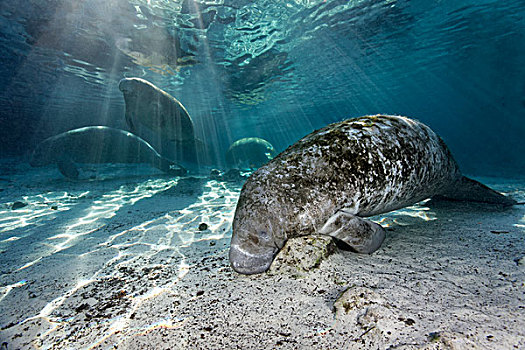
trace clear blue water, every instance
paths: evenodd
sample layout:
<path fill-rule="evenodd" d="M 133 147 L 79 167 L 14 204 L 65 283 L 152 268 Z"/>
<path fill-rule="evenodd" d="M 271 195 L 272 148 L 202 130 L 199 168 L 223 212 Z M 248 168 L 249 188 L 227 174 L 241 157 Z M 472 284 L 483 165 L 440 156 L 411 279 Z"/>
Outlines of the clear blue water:
<path fill-rule="evenodd" d="M 488 349 L 495 344 L 524 344 L 522 313 L 525 216 L 523 205 L 504 210 L 471 205 L 432 208 L 427 202 L 372 218 L 388 229 L 388 241 L 376 255 L 339 255 L 328 278 L 287 284 L 265 277 L 250 279 L 234 274 L 228 263 L 232 219 L 243 182 L 203 176 L 185 177 L 170 176 L 140 164 L 83 165 L 82 171 L 97 181 L 72 181 L 64 178 L 54 166 L 33 169 L 29 163 L 32 150 L 45 139 L 76 128 L 97 125 L 127 130 L 124 99 L 118 85 L 122 78 L 143 77 L 179 100 L 194 120 L 196 137 L 206 143 L 210 168 L 226 169 L 226 151 L 236 139 L 255 136 L 269 141 L 278 153 L 315 129 L 336 121 L 368 114 L 398 114 L 418 119 L 431 127 L 446 141 L 464 173 L 521 202 L 525 200 L 525 4 L 524 0 L 259 0 L 0 0 L 0 349 L 31 348 L 123 348 L 144 336 L 148 345 L 185 348 L 231 348 L 237 339 L 259 340 L 248 320 L 270 338 L 284 334 L 275 317 L 297 326 L 285 338 L 314 342 L 304 348 L 347 348 L 346 333 L 317 331 L 331 328 L 335 321 L 331 306 L 343 288 L 370 282 L 373 287 L 405 300 L 400 304 L 417 322 L 420 343 L 452 319 L 454 330 L 478 337 Z M 202 327 L 223 322 L 223 332 L 202 339 Z M 302 293 L 298 303 L 285 304 L 291 292 Z M 412 328 L 401 328 L 394 332 L 413 336 Z M 257 343 L 254 348 L 275 348 L 274 343 Z M 239 302 L 239 291 L 248 295 L 246 303 Z M 392 265 L 396 272 L 377 272 Z M 408 338 L 398 344 L 419 344 Z M 300 309 L 309 304 L 316 312 Z M 474 309 L 483 317 L 471 318 Z M 156 331 L 170 335 L 155 338 Z M 432 287 L 420 290 L 420 282 Z"/>
<path fill-rule="evenodd" d="M 105 125 L 125 129 L 124 101 L 117 82 L 124 77 L 143 77 L 179 99 L 186 107 L 195 122 L 197 135 L 208 142 L 217 165 L 223 164 L 224 153 L 232 142 L 243 137 L 263 137 L 280 151 L 314 129 L 346 118 L 375 113 L 400 114 L 419 119 L 429 125 L 444 138 L 465 173 L 476 175 L 521 175 L 525 168 L 525 7 L 521 0 L 463 1 L 330 1 L 308 0 L 282 1 L 229 1 L 91 0 L 80 2 L 66 0 L 21 2 L 5 0 L 0 3 L 0 157 L 21 156 L 25 161 L 34 146 L 47 137 L 82 126 Z"/>

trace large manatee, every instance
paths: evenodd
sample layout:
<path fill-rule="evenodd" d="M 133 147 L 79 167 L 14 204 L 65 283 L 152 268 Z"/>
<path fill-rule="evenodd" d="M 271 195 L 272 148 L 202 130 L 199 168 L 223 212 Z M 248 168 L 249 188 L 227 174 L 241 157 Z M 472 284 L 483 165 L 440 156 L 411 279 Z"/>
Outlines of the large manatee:
<path fill-rule="evenodd" d="M 102 126 L 92 126 L 71 130 L 51 137 L 41 142 L 35 149 L 30 160 L 30 165 L 34 167 L 44 166 L 56 163 L 60 171 L 65 177 L 76 179 L 80 175 L 75 163 L 148 163 L 164 172 L 175 175 L 184 175 L 186 170 L 162 156 L 145 141 L 137 136 L 123 130 Z"/>
<path fill-rule="evenodd" d="M 444 142 L 427 126 L 415 120 L 399 116 L 375 115 L 352 119 L 329 125 L 308 135 L 290 147 L 252 174 L 242 189 L 233 221 L 233 231 L 229 256 L 233 269 L 244 274 L 262 273 L 268 269 L 276 254 L 290 237 L 314 234 L 325 234 L 342 241 L 358 252 L 370 253 L 379 248 L 385 237 L 385 231 L 381 226 L 363 218 L 401 208 L 435 195 L 440 195 L 452 199 L 512 205 L 517 202 L 473 180 L 462 176 L 457 164 Z"/>

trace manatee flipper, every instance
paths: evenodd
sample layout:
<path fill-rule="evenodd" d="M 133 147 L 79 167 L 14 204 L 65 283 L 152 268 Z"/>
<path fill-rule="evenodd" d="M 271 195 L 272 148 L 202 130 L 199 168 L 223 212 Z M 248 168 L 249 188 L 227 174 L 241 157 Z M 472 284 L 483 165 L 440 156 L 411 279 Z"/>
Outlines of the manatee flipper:
<path fill-rule="evenodd" d="M 57 165 L 58 169 L 63 176 L 67 178 L 74 179 L 78 179 L 79 175 L 79 172 L 76 166 L 70 158 L 64 157 L 57 161 Z"/>
<path fill-rule="evenodd" d="M 385 231 L 381 226 L 377 224 L 341 210 L 340 210 L 326 221 L 325 225 L 316 233 L 328 235 L 347 244 L 358 253 L 371 253 L 378 249 L 385 238 Z"/>
<path fill-rule="evenodd" d="M 517 204 L 516 201 L 486 186 L 479 182 L 464 176 L 463 176 L 443 193 L 436 196 L 438 199 L 442 198 L 450 200 L 461 201 L 469 201 L 504 205 L 509 206 Z"/>

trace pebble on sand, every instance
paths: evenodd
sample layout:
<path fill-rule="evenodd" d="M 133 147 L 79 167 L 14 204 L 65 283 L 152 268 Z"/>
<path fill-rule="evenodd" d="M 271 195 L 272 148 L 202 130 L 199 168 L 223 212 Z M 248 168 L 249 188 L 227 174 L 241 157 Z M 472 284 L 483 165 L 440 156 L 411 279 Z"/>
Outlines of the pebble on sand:
<path fill-rule="evenodd" d="M 16 210 L 27 206 L 28 204 L 24 202 L 19 201 L 15 201 L 12 205 L 11 208 L 12 210 Z"/>

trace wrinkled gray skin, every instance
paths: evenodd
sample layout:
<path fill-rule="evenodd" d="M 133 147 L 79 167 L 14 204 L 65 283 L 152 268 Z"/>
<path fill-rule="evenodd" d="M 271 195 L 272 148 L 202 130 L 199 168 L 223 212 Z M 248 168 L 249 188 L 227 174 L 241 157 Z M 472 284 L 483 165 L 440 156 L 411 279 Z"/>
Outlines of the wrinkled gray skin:
<path fill-rule="evenodd" d="M 241 169 L 255 169 L 265 164 L 275 156 L 276 152 L 273 146 L 267 141 L 263 139 L 255 137 L 248 138 L 243 138 L 232 143 L 226 153 L 226 162 L 229 167 L 235 167 Z"/>
<path fill-rule="evenodd" d="M 438 195 L 457 200 L 465 200 L 512 205 L 515 201 L 475 181 L 462 176 L 456 163 L 443 141 L 428 126 L 405 117 L 376 115 L 347 120 L 333 124 L 309 134 L 252 174 L 242 189 L 233 221 L 233 231 L 229 256 L 234 271 L 245 274 L 261 273 L 268 269 L 275 256 L 289 238 L 313 234 L 329 235 L 347 244 L 357 252 L 370 253 L 379 248 L 385 237 L 385 231 L 381 226 L 362 218 L 402 208 L 432 196 Z"/>
<path fill-rule="evenodd" d="M 186 170 L 160 155 L 144 140 L 126 131 L 103 126 L 92 126 L 72 130 L 49 138 L 40 143 L 34 150 L 29 164 L 34 167 L 39 167 L 56 163 L 60 171 L 65 177 L 76 179 L 80 175 L 74 163 L 148 163 L 164 172 L 174 175 L 184 175 Z"/>
<path fill-rule="evenodd" d="M 174 141 L 190 141 L 194 140 L 194 130 L 193 121 L 184 107 L 178 100 L 146 80 L 138 78 L 124 78 L 119 83 L 119 89 L 123 92 L 126 109 L 125 115 L 126 121 L 131 131 L 141 136 L 140 127 L 145 126 L 152 131 L 161 135 L 163 139 Z"/>

